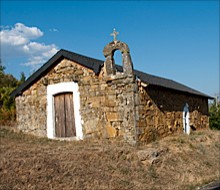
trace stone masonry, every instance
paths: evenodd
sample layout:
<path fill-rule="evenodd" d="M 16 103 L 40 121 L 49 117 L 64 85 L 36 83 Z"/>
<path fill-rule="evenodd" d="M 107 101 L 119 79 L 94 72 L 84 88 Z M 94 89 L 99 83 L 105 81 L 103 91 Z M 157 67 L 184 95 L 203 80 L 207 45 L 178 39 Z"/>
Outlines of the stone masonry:
<path fill-rule="evenodd" d="M 183 120 L 182 116 L 185 103 L 188 102 L 190 110 L 190 121 L 192 126 L 196 129 L 209 127 L 208 112 L 208 108 L 207 99 L 200 97 L 182 93 L 177 91 L 155 86 L 144 84 L 139 80 L 137 80 L 133 72 L 133 65 L 127 44 L 119 41 L 113 41 L 104 48 L 103 53 L 106 59 L 104 65 L 98 75 L 91 70 L 73 61 L 64 58 L 52 68 L 49 72 L 45 74 L 36 82 L 22 93 L 22 95 L 16 97 L 16 105 L 18 128 L 25 132 L 40 136 L 46 136 L 47 122 L 47 85 L 73 81 L 78 83 L 80 96 L 80 110 L 83 133 L 83 138 L 111 138 L 120 137 L 131 144 L 139 142 L 148 142 L 178 132 L 182 132 Z M 118 50 L 122 53 L 123 67 L 123 72 L 117 72 L 114 59 L 114 52 Z"/>
<path fill-rule="evenodd" d="M 183 108 L 186 102 L 188 102 L 190 109 L 190 126 L 195 130 L 209 127 L 208 108 L 208 104 L 205 98 L 179 93 L 176 91 L 169 90 L 159 87 L 154 87 L 150 86 L 144 87 L 139 83 L 139 102 L 138 109 L 139 113 L 138 132 L 138 142 L 149 142 L 156 139 L 170 135 L 174 133 L 183 133 Z"/>
<path fill-rule="evenodd" d="M 75 81 L 79 84 L 81 111 L 84 138 L 91 137 L 101 138 L 104 137 L 108 138 L 110 137 L 123 136 L 123 138 L 133 144 L 136 140 L 136 118 L 134 113 L 135 107 L 135 94 L 137 91 L 137 85 L 133 74 L 132 73 L 132 68 L 133 68 L 129 52 L 128 46 L 122 42 L 118 42 L 112 49 L 111 51 L 118 49 L 125 51 L 123 54 L 126 72 L 120 73 L 115 71 L 110 74 L 107 70 L 109 64 L 107 55 L 105 66 L 98 76 L 94 74 L 91 70 L 85 68 L 80 65 L 69 60 L 64 59 L 48 73 L 28 89 L 20 96 L 16 98 L 17 120 L 19 125 L 18 128 L 29 133 L 41 136 L 46 136 L 46 108 L 47 104 L 46 97 L 46 86 L 52 84 Z M 109 44 L 104 50 L 105 53 L 109 47 L 113 44 Z M 113 56 L 112 58 L 109 60 L 113 60 Z"/>

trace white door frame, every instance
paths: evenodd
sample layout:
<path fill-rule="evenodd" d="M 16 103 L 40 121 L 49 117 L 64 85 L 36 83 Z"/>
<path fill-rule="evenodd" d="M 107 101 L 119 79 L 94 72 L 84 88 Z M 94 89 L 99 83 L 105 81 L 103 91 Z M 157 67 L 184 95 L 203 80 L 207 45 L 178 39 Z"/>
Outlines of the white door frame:
<path fill-rule="evenodd" d="M 78 140 L 83 139 L 82 126 L 81 122 L 80 107 L 80 95 L 79 90 L 78 83 L 72 82 L 65 82 L 56 84 L 48 85 L 47 88 L 47 137 L 51 139 L 52 139 L 56 138 L 55 133 L 55 120 L 54 101 L 54 95 L 61 93 L 70 92 L 74 93 L 73 94 L 73 99 L 74 105 L 73 103 L 74 109 L 75 124 L 76 130 L 76 139 Z"/>

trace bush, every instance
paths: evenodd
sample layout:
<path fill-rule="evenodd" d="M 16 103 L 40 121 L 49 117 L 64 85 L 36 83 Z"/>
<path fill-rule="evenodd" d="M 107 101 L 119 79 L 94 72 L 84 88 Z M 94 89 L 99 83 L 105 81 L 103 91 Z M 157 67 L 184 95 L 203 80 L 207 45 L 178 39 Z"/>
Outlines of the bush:
<path fill-rule="evenodd" d="M 0 125 L 6 126 L 10 126 L 14 124 L 12 123 L 15 123 L 16 117 L 16 111 L 15 109 L 7 110 L 0 109 Z"/>
<path fill-rule="evenodd" d="M 16 88 L 6 87 L 0 87 L 0 125 L 9 125 L 9 123 L 13 123 L 14 122 L 16 118 L 15 103 L 14 99 L 10 98 L 10 93 Z"/>
<path fill-rule="evenodd" d="M 14 89 L 15 89 L 21 84 L 24 82 L 26 77 L 25 76 L 23 72 L 21 74 L 21 79 L 19 80 L 17 80 L 14 76 L 9 74 L 5 74 L 4 71 L 5 67 L 2 66 L 1 61 L 0 63 L 0 125 L 9 125 L 9 124 L 14 122 L 16 118 L 15 102 L 14 99 L 11 98 L 10 95 Z"/>
<path fill-rule="evenodd" d="M 210 127 L 211 129 L 215 129 L 220 130 L 220 105 L 219 101 L 218 103 L 216 103 L 216 99 L 210 106 L 209 110 L 210 114 Z"/>

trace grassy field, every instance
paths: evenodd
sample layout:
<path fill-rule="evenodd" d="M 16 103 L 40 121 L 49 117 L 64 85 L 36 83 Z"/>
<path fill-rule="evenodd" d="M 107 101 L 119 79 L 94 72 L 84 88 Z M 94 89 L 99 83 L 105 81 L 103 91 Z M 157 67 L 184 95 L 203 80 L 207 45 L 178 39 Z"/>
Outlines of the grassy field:
<path fill-rule="evenodd" d="M 15 189 L 30 190 L 34 189 L 39 190 L 55 189 L 59 190 L 84 189 L 92 189 L 96 190 L 103 189 L 135 189 L 139 190 L 152 189 L 173 189 L 177 190 L 186 189 L 197 189 L 198 186 L 220 179 L 219 167 L 220 153 L 220 131 L 214 131 L 208 130 L 195 132 L 189 136 L 183 135 L 168 137 L 161 140 L 145 145 L 133 147 L 121 142 L 113 140 L 104 140 L 100 141 L 88 140 L 77 142 L 55 141 L 49 140 L 45 138 L 39 138 L 10 130 L 5 128 L 0 128 L 0 152 L 1 156 L 0 169 L 0 189 L 5 190 Z"/>

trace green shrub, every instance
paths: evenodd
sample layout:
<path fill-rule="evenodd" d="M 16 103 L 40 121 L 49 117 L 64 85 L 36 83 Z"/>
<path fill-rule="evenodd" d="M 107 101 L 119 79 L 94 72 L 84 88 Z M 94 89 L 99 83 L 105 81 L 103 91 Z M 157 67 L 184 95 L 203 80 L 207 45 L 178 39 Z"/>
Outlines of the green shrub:
<path fill-rule="evenodd" d="M 16 115 L 15 103 L 14 99 L 10 97 L 10 95 L 14 89 L 15 89 L 21 84 L 25 81 L 25 76 L 23 72 L 21 74 L 20 80 L 17 80 L 14 76 L 9 74 L 5 74 L 4 71 L 5 67 L 3 66 L 2 65 L 0 61 L 0 125 L 7 125 L 15 121 Z"/>
<path fill-rule="evenodd" d="M 217 104 L 216 101 L 214 101 L 210 106 L 209 110 L 210 116 L 210 127 L 211 129 L 215 129 L 220 130 L 220 105 L 219 101 Z"/>

